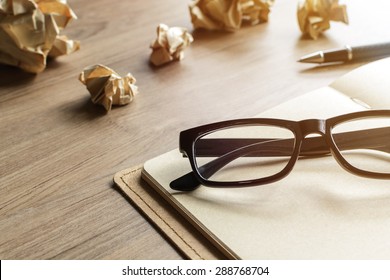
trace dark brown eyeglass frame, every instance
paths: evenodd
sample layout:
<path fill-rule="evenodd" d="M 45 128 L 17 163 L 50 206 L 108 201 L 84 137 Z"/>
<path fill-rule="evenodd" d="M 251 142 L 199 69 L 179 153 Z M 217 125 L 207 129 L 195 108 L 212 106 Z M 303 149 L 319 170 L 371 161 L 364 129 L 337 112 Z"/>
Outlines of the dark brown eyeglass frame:
<path fill-rule="evenodd" d="M 180 133 L 179 148 L 181 153 L 189 159 L 192 171 L 171 182 L 170 187 L 175 190 L 188 191 L 196 189 L 200 184 L 212 187 L 247 187 L 271 183 L 280 180 L 289 174 L 292 170 L 299 156 L 304 156 L 323 155 L 331 153 L 338 163 L 346 170 L 356 175 L 370 178 L 385 179 L 390 179 L 390 174 L 386 173 L 377 173 L 359 169 L 351 165 L 342 155 L 335 142 L 331 131 L 337 125 L 344 122 L 373 117 L 390 117 L 390 110 L 368 110 L 346 114 L 324 120 L 322 119 L 310 119 L 299 121 L 294 121 L 278 119 L 264 118 L 241 119 L 225 121 L 209 124 L 185 130 Z M 293 151 L 289 155 L 291 157 L 286 166 L 278 173 L 267 177 L 257 179 L 229 182 L 220 182 L 210 180 L 200 173 L 199 169 L 203 168 L 207 171 L 209 169 L 210 176 L 220 168 L 218 164 L 224 165 L 222 161 L 218 158 L 200 167 L 197 166 L 195 156 L 195 143 L 202 137 L 216 131 L 229 128 L 243 126 L 250 126 L 253 125 L 271 126 L 283 128 L 291 131 L 294 135 L 296 139 L 284 139 L 280 141 L 295 141 Z M 342 133 L 345 140 L 346 147 L 352 143 L 349 139 L 358 137 L 362 142 L 366 136 L 373 133 L 368 130 Z M 212 151 L 213 154 L 222 154 L 223 145 L 214 145 L 210 148 L 205 142 L 205 153 Z M 310 134 L 318 134 L 321 135 L 313 138 L 304 138 Z M 390 146 L 385 145 L 382 150 L 390 153 Z M 283 150 L 282 145 L 279 145 L 280 150 L 278 155 L 283 155 Z"/>

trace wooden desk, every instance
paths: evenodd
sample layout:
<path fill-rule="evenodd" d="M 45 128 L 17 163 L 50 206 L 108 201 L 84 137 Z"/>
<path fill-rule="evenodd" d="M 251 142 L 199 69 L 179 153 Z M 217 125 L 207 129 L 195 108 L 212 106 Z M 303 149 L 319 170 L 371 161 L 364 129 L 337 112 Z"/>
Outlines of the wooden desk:
<path fill-rule="evenodd" d="M 360 44 L 386 40 L 390 20 L 386 13 L 390 9 L 388 1 L 369 1 L 374 8 L 367 8 L 367 1 L 349 1 L 350 26 L 332 22 L 332 28 L 316 41 L 302 39 L 296 20 L 296 1 L 276 1 L 268 23 L 242 29 L 236 33 L 194 32 L 195 41 L 185 52 L 186 59 L 160 68 L 153 68 L 148 63 L 150 53 L 149 44 L 155 37 L 155 28 L 160 23 L 192 29 L 187 6 L 190 1 L 154 0 L 110 1 L 106 0 L 84 1 L 68 0 L 78 17 L 64 32 L 71 38 L 80 40 L 83 48 L 74 54 L 49 62 L 46 70 L 38 75 L 31 75 L 11 67 L 0 65 L 0 259 L 178 259 L 180 255 L 113 186 L 112 179 L 117 171 L 140 164 L 149 159 L 177 147 L 179 131 L 192 126 L 219 120 L 252 116 L 283 101 L 328 84 L 336 78 L 361 64 L 316 67 L 295 63 L 300 56 L 313 51 L 348 44 Z M 96 63 L 105 64 L 123 75 L 130 71 L 136 78 L 140 93 L 129 106 L 115 108 L 106 115 L 104 109 L 91 103 L 86 88 L 76 79 L 83 68 Z"/>

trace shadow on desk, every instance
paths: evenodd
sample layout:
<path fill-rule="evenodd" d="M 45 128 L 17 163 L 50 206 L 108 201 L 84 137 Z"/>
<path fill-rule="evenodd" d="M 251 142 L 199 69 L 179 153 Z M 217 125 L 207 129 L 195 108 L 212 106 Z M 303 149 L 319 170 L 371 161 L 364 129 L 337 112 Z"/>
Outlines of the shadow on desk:
<path fill-rule="evenodd" d="M 199 29 L 195 29 L 192 34 L 195 40 L 198 41 L 204 41 L 219 40 L 222 38 L 223 38 L 236 35 L 234 32 L 230 32 L 221 30 L 211 30 Z"/>
<path fill-rule="evenodd" d="M 380 57 L 373 59 L 359 60 L 348 62 L 337 62 L 333 63 L 313 64 L 308 64 L 307 68 L 300 71 L 302 73 L 309 73 L 324 72 L 332 70 L 349 69 L 351 68 L 351 64 L 354 68 L 357 68 L 365 64 L 372 62 L 376 60 L 381 59 L 381 57 Z"/>
<path fill-rule="evenodd" d="M 1 65 L 0 63 L 0 88 L 5 87 L 12 87 L 19 86 L 22 84 L 26 84 L 30 83 L 35 79 L 36 75 L 36 74 L 26 72 L 16 67 L 5 65 Z"/>
<path fill-rule="evenodd" d="M 27 72 L 17 67 L 3 64 L 0 64 L 0 87 L 14 87 L 22 85 L 26 85 L 34 81 L 38 74 L 32 73 Z M 52 58 L 48 58 L 45 72 L 49 69 L 56 69 L 60 67 L 61 63 L 57 60 Z"/>
<path fill-rule="evenodd" d="M 61 111 L 63 112 L 69 117 L 73 119 L 82 120 L 86 121 L 95 119 L 106 116 L 107 113 L 103 107 L 99 105 L 94 104 L 88 96 L 86 96 L 71 103 L 64 106 L 62 110 Z"/>

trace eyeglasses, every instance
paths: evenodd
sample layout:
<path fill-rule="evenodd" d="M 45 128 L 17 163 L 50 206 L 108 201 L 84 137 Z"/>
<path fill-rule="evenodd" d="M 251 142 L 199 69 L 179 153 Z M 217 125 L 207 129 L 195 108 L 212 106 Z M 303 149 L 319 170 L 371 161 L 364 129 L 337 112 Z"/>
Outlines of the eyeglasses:
<path fill-rule="evenodd" d="M 256 119 L 242 119 L 219 122 L 188 129 L 180 133 L 180 152 L 189 159 L 192 171 L 171 182 L 170 187 L 175 190 L 188 191 L 196 189 L 200 184 L 212 187 L 246 187 L 271 183 L 281 179 L 289 174 L 299 157 L 316 157 L 332 154 L 339 164 L 345 169 L 353 174 L 365 177 L 383 179 L 390 179 L 390 110 L 370 110 L 342 115 L 325 120 L 317 119 L 311 119 L 299 121 L 260 118 Z"/>

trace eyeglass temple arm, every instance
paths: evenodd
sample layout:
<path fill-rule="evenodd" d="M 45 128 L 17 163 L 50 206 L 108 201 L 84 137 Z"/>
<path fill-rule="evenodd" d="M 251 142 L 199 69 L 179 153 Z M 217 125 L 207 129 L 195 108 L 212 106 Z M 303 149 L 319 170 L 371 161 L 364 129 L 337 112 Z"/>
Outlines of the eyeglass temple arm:
<path fill-rule="evenodd" d="M 202 139 L 197 141 L 197 156 L 221 156 L 198 168 L 204 178 L 208 178 L 224 166 L 235 159 L 244 156 L 290 156 L 292 148 L 294 144 L 295 139 Z M 390 152 L 390 145 L 383 145 L 384 141 L 381 140 L 381 136 L 388 134 L 388 128 L 378 128 L 372 129 L 335 134 L 334 137 L 337 142 L 340 149 L 344 150 L 362 147 Z M 328 154 L 330 151 L 323 137 L 319 137 L 304 138 L 300 152 L 300 156 L 315 156 Z M 186 191 L 195 190 L 200 184 L 192 171 L 186 174 L 171 182 L 170 186 L 173 189 Z"/>
<path fill-rule="evenodd" d="M 231 139 L 227 138 L 220 138 L 218 139 L 202 139 L 197 141 L 196 156 L 199 157 L 211 157 L 222 156 L 233 151 L 242 151 L 241 157 L 261 157 L 290 156 L 295 143 L 294 144 L 295 139 L 291 138 L 290 139 L 266 138 Z M 315 138 L 306 139 L 304 144 L 301 149 L 301 155 L 312 155 L 325 154 L 329 153 L 329 149 L 320 136 Z"/>
<path fill-rule="evenodd" d="M 390 127 L 385 127 L 381 128 L 377 128 L 342 133 L 338 133 L 333 135 L 334 140 L 337 144 L 338 149 L 342 151 L 345 150 L 355 149 L 362 148 L 375 150 L 390 153 L 390 143 L 386 140 L 389 139 L 390 130 Z"/>
<path fill-rule="evenodd" d="M 249 138 L 245 139 L 229 138 L 209 139 L 205 138 L 197 141 L 196 155 L 199 157 L 205 157 L 220 156 L 238 149 L 245 152 L 240 156 L 248 156 L 255 157 L 260 156 L 264 157 L 279 156 L 289 156 L 294 145 L 294 139 L 262 138 Z M 334 134 L 333 137 L 338 145 L 339 149 L 343 150 L 361 148 L 369 148 L 379 150 L 386 152 L 390 152 L 390 145 L 380 138 L 389 134 L 389 128 L 376 128 L 357 131 L 347 132 Z M 322 135 L 317 137 L 305 138 L 300 149 L 300 156 L 315 156 L 328 154 L 330 150 Z M 241 150 L 245 146 L 252 151 L 248 154 L 246 150 Z"/>

